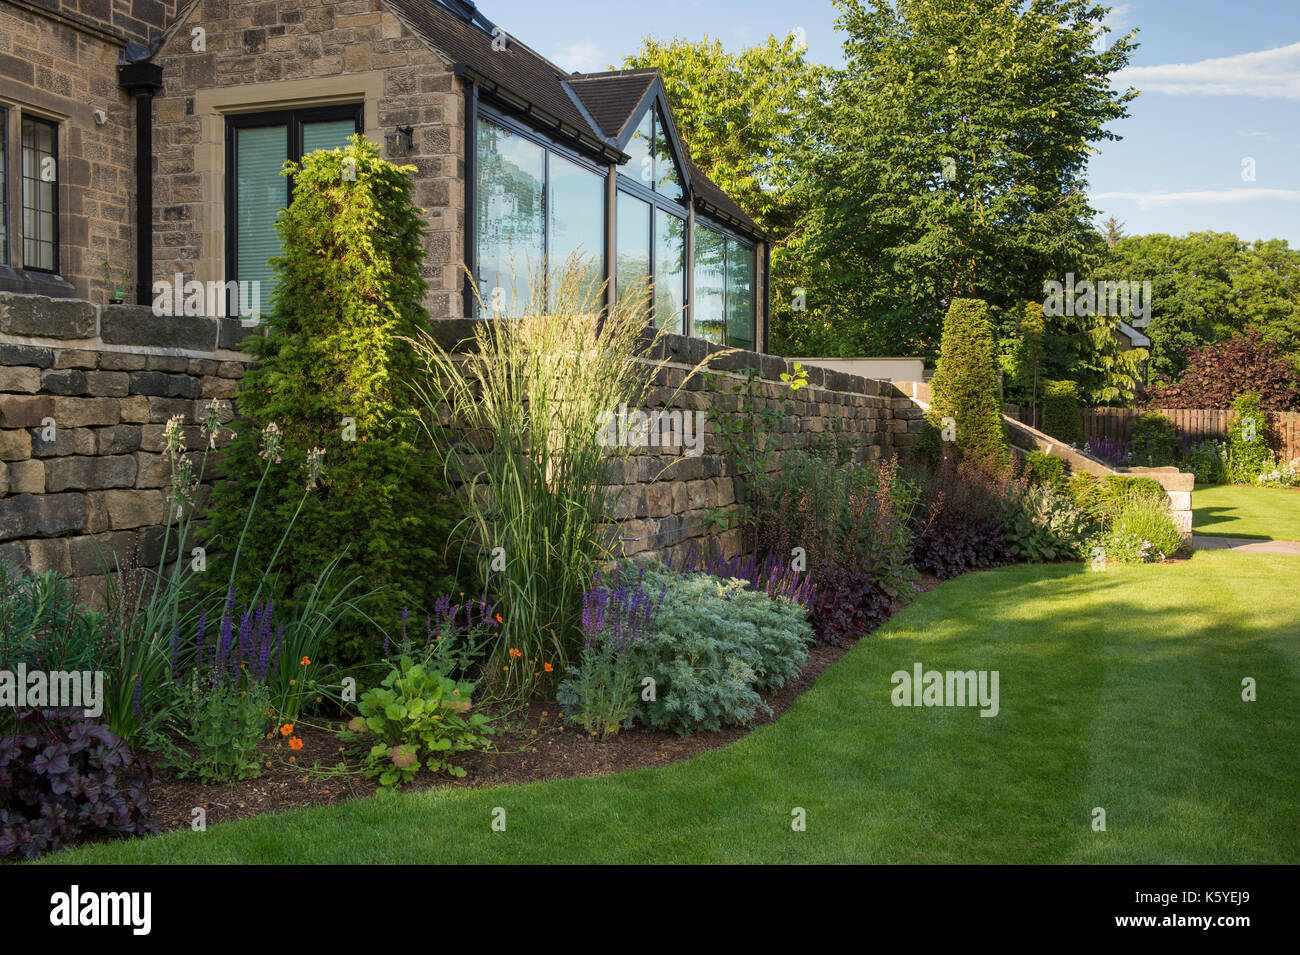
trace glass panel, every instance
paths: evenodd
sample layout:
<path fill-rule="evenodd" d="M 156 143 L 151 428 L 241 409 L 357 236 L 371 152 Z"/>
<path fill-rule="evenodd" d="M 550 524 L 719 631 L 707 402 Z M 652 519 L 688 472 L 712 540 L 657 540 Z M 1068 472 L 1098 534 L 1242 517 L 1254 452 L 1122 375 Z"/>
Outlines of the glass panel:
<path fill-rule="evenodd" d="M 655 285 L 654 304 L 656 325 L 669 331 L 680 334 L 683 329 L 683 307 L 685 299 L 685 242 L 686 220 L 656 208 L 655 273 Z"/>
<path fill-rule="evenodd" d="M 650 204 L 619 191 L 617 202 L 616 256 L 616 292 L 620 302 L 631 296 L 643 296 L 646 292 L 646 284 L 650 271 Z"/>
<path fill-rule="evenodd" d="M 275 274 L 269 260 L 280 254 L 281 246 L 275 223 L 288 202 L 288 180 L 279 173 L 288 155 L 288 131 L 284 125 L 240 129 L 236 131 L 237 171 L 237 276 L 240 282 L 257 281 L 261 283 L 259 301 L 269 303 L 275 287 Z"/>
<path fill-rule="evenodd" d="M 727 239 L 727 278 L 726 283 L 727 345 L 750 350 L 754 349 L 754 248 L 733 239 Z"/>
<path fill-rule="evenodd" d="M 599 307 L 603 270 L 604 216 L 604 178 L 552 152 L 549 159 L 548 264 L 552 283 L 559 284 L 572 260 L 583 273 L 578 286 L 579 293 L 590 297 L 590 307 Z"/>
<path fill-rule="evenodd" d="M 339 148 L 345 146 L 348 140 L 356 131 L 355 121 L 351 119 L 304 123 L 302 129 L 304 155 L 318 150 Z"/>
<path fill-rule="evenodd" d="M 620 174 L 648 188 L 652 188 L 654 176 L 652 146 L 653 129 L 652 122 L 652 111 L 647 110 L 625 150 L 630 157 L 627 163 L 620 167 Z"/>
<path fill-rule="evenodd" d="M 56 225 L 57 165 L 49 166 L 46 160 L 54 160 L 56 127 L 50 123 L 24 117 L 21 123 L 23 195 L 23 267 L 53 272 L 57 270 Z M 54 171 L 54 177 L 48 181 L 42 177 L 42 164 Z"/>
<path fill-rule="evenodd" d="M 656 191 L 671 199 L 681 199 L 683 195 L 680 178 L 669 140 L 665 133 L 665 127 L 661 117 L 657 117 L 656 122 L 654 148 L 655 156 Z"/>
<path fill-rule="evenodd" d="M 8 240 L 7 223 L 8 219 L 7 196 L 7 156 L 8 114 L 7 110 L 0 108 L 0 265 L 8 265 Z"/>
<path fill-rule="evenodd" d="M 496 304 L 507 313 L 519 314 L 530 303 L 530 280 L 533 272 L 542 267 L 544 230 L 543 187 L 545 168 L 545 149 L 486 120 L 480 120 L 477 142 L 476 218 L 478 286 L 483 305 L 490 313 Z"/>
<path fill-rule="evenodd" d="M 719 345 L 724 343 L 726 329 L 725 296 L 725 237 L 710 229 L 700 226 L 697 221 L 695 236 L 694 273 L 694 298 L 692 305 L 694 335 Z"/>

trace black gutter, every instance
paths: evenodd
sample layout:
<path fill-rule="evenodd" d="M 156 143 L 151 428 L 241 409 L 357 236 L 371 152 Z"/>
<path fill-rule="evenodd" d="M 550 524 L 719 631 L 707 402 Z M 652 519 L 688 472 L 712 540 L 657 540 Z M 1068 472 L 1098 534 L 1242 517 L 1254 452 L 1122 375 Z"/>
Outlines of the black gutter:
<path fill-rule="evenodd" d="M 153 125 L 152 106 L 154 94 L 163 87 L 161 66 L 146 62 L 137 62 L 119 66 L 119 86 L 134 96 L 136 105 L 136 248 L 137 305 L 149 305 L 153 302 L 152 287 L 153 262 L 152 130 Z"/>
<path fill-rule="evenodd" d="M 595 153 L 603 159 L 622 164 L 630 158 L 627 154 L 606 142 L 567 123 L 528 100 L 512 92 L 466 63 L 458 62 L 453 65 L 453 72 L 461 79 L 475 84 L 481 91 L 480 95 L 486 95 L 511 108 L 534 123 L 558 133 L 576 142 L 588 151 Z"/>

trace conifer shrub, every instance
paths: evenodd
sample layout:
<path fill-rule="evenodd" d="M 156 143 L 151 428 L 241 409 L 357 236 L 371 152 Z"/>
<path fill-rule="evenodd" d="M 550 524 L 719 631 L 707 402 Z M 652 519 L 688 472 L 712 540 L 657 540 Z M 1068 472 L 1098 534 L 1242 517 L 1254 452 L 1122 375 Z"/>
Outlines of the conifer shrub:
<path fill-rule="evenodd" d="M 1262 406 L 1261 396 L 1254 392 L 1247 392 L 1237 397 L 1232 403 L 1233 419 L 1230 425 L 1228 447 L 1228 472 L 1230 480 L 1237 484 L 1254 484 L 1260 474 L 1271 471 L 1275 463 L 1273 453 L 1269 446 L 1268 420 Z"/>
<path fill-rule="evenodd" d="M 951 418 L 955 434 L 953 443 L 961 456 L 982 459 L 998 467 L 1007 467 L 1011 461 L 1000 408 L 997 375 L 997 348 L 986 302 L 973 299 L 954 299 L 944 320 L 939 367 L 931 383 L 932 399 L 929 420 L 942 431 L 945 418 Z"/>
<path fill-rule="evenodd" d="M 258 568 L 269 566 L 288 524 L 296 520 L 277 557 L 272 593 L 286 598 L 310 586 L 335 557 L 385 594 L 372 599 L 367 612 L 393 633 L 403 606 L 421 614 L 432 611 L 436 597 L 455 584 L 444 549 L 457 513 L 446 483 L 437 435 L 421 429 L 410 382 L 417 365 L 410 341 L 428 325 L 422 302 L 426 287 L 421 275 L 423 224 L 411 197 L 413 166 L 398 167 L 383 160 L 375 147 L 358 134 L 344 148 L 310 153 L 300 164 L 286 163 L 284 174 L 294 176 L 293 199 L 277 224 L 283 251 L 273 262 L 278 280 L 264 336 L 250 336 L 246 343 L 256 360 L 240 382 L 236 430 L 213 500 L 208 569 L 215 585 L 225 586 L 221 555 L 229 560 L 256 499 L 255 525 L 244 538 L 234 586 L 245 597 L 259 589 Z M 378 658 L 381 636 L 362 614 L 335 630 L 322 652 L 341 665 Z M 258 434 L 278 428 L 280 447 L 263 483 Z M 303 474 L 318 484 L 318 493 L 303 497 Z"/>
<path fill-rule="evenodd" d="M 1042 431 L 1052 437 L 1074 446 L 1083 445 L 1084 437 L 1080 408 L 1078 387 L 1075 382 L 1067 380 L 1045 382 L 1043 390 L 1043 408 Z"/>

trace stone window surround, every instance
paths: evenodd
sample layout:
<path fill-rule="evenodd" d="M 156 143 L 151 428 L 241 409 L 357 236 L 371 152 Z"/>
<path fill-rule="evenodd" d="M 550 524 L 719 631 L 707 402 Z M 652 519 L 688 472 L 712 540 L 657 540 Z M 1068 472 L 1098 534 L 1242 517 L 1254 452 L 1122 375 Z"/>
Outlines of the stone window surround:
<path fill-rule="evenodd" d="M 199 176 L 202 199 L 195 207 L 195 224 L 202 237 L 201 256 L 193 265 L 192 278 L 200 282 L 225 281 L 225 199 L 226 117 L 237 114 L 362 102 L 364 135 L 382 150 L 385 133 L 379 123 L 379 103 L 383 95 L 384 75 L 379 71 L 317 78 L 289 80 L 219 88 L 207 88 L 194 91 L 194 112 L 200 123 L 200 142 L 194 146 L 195 171 Z"/>
<path fill-rule="evenodd" d="M 0 280 L 5 288 L 56 296 L 66 296 L 72 294 L 73 286 L 63 277 L 62 272 L 28 271 L 23 268 L 22 184 L 20 175 L 14 176 L 15 165 L 21 173 L 21 119 L 25 115 L 55 124 L 61 162 L 63 155 L 64 138 L 71 122 L 84 120 L 93 123 L 91 107 L 85 106 L 74 113 L 61 110 L 58 106 L 71 106 L 64 97 L 41 93 L 41 103 L 17 99 L 0 91 L 0 112 L 5 118 L 0 134 L 4 139 L 6 170 L 7 254 L 0 257 Z M 58 192 L 56 210 L 60 217 L 68 207 L 70 186 L 61 173 L 57 178 Z M 62 270 L 61 250 L 55 249 L 60 255 L 58 266 Z"/>

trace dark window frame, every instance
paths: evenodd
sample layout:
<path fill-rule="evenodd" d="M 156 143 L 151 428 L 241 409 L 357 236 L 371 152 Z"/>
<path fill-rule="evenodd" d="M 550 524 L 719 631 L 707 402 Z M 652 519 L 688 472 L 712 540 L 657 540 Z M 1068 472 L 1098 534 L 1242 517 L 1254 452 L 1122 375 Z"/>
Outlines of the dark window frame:
<path fill-rule="evenodd" d="M 9 227 L 9 209 L 8 194 L 12 178 L 12 168 L 9 158 L 8 137 L 9 107 L 0 104 L 0 167 L 5 173 L 0 185 L 0 230 L 3 230 L 3 237 L 0 241 L 0 266 L 6 267 L 10 266 L 9 245 L 12 233 Z"/>
<path fill-rule="evenodd" d="M 758 290 L 756 286 L 762 275 L 762 264 L 758 256 L 758 243 L 753 239 L 736 230 L 701 215 L 697 212 L 695 219 L 695 229 L 706 228 L 720 235 L 725 239 L 736 242 L 745 247 L 751 257 L 750 332 L 751 350 L 757 350 L 757 320 Z M 728 340 L 727 316 L 729 291 L 730 255 L 724 252 L 723 271 L 723 287 L 724 291 L 723 312 L 723 347 L 735 347 Z M 694 261 L 690 265 L 694 270 Z"/>
<path fill-rule="evenodd" d="M 476 104 L 472 137 L 467 137 L 469 145 L 468 151 L 473 155 L 472 174 L 475 178 L 468 195 L 474 198 L 474 206 L 467 210 L 466 220 L 473 223 L 469 228 L 474 237 L 472 264 L 470 268 L 471 289 L 467 294 L 474 304 L 473 311 L 477 312 L 477 300 L 472 291 L 480 280 L 477 216 L 478 176 L 479 172 L 478 151 L 480 124 L 487 121 L 542 148 L 543 152 L 542 228 L 543 246 L 543 267 L 549 275 L 550 215 L 550 152 L 555 153 L 605 180 L 609 176 L 608 166 L 592 160 L 586 155 L 552 139 L 537 130 L 489 104 L 479 100 Z M 602 275 L 604 282 L 611 283 L 611 264 L 603 246 L 598 251 L 603 263 Z M 601 235 L 608 235 L 610 224 L 609 210 L 605 209 Z"/>
<path fill-rule="evenodd" d="M 55 164 L 55 175 L 52 185 L 52 207 L 51 211 L 53 231 L 52 248 L 53 268 L 43 268 L 27 262 L 26 247 L 28 232 L 26 215 L 28 208 L 26 201 L 22 202 L 22 240 L 23 244 L 22 266 L 23 270 L 49 275 L 60 275 L 61 255 L 60 211 L 60 194 L 61 176 L 59 152 L 59 139 L 60 123 L 56 120 L 23 111 L 20 113 L 19 138 L 20 157 L 27 150 L 23 144 L 22 129 L 23 125 L 29 122 L 50 127 L 52 131 L 51 141 L 52 147 L 51 155 Z M 22 184 L 28 177 L 20 170 L 20 194 Z M 38 172 L 37 182 L 41 182 Z"/>
<path fill-rule="evenodd" d="M 353 118 L 357 133 L 364 133 L 364 102 L 347 104 L 231 114 L 226 116 L 225 173 L 224 205 L 226 220 L 225 256 L 224 273 L 226 282 L 238 281 L 238 190 L 237 186 L 238 154 L 238 130 L 281 125 L 287 128 L 287 160 L 295 162 L 302 162 L 303 124 Z M 291 176 L 287 190 L 288 201 L 292 201 L 294 182 Z"/>

